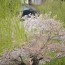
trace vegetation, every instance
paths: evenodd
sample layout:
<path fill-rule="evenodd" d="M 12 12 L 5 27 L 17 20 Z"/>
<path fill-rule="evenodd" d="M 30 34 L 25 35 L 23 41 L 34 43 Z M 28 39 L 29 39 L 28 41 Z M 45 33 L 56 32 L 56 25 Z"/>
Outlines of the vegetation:
<path fill-rule="evenodd" d="M 40 6 L 36 6 L 36 7 L 42 14 L 51 12 L 52 16 L 57 16 L 57 19 L 63 21 L 61 22 L 65 23 L 65 1 L 59 0 L 46 0 L 46 2 L 45 2 L 41 5 Z M 65 24 L 64 25 L 65 27 Z"/>
<path fill-rule="evenodd" d="M 19 9 L 21 5 L 21 4 L 20 0 L 0 0 L 0 54 L 1 54 L 8 49 L 12 49 L 12 48 L 20 46 L 22 40 L 23 42 L 25 39 L 25 33 L 23 25 L 20 27 L 20 19 L 16 16 L 18 16 Z M 22 21 L 22 23 L 23 23 L 23 22 Z M 20 43 L 20 44 L 19 45 L 19 43 Z"/>
<path fill-rule="evenodd" d="M 21 47 L 23 42 L 25 41 L 25 33 L 26 35 L 25 30 L 23 24 L 24 24 L 22 20 L 21 22 L 19 16 L 18 18 L 19 11 L 21 4 L 20 0 L 0 0 L 0 54 L 1 54 L 8 50 L 11 50 L 17 47 Z M 51 16 L 55 16 L 56 15 L 59 20 L 63 21 L 64 24 L 65 22 L 65 17 L 64 19 L 65 15 L 65 4 L 64 0 L 63 1 L 61 0 L 47 0 L 45 3 L 39 6 L 36 6 L 37 9 L 38 7 L 38 9 L 42 14 L 51 12 Z M 47 43 L 56 42 L 54 41 L 61 42 L 59 41 L 63 42 L 61 40 L 57 40 L 57 38 L 54 38 L 55 36 L 60 38 L 58 32 L 57 34 L 57 30 L 59 33 L 60 28 L 63 28 L 61 27 L 59 27 L 59 29 L 56 30 L 56 28 L 59 26 L 55 27 L 57 26 L 54 26 L 54 29 L 50 29 L 49 28 L 50 27 L 51 28 L 53 28 L 53 25 L 51 26 L 50 22 L 48 25 L 50 26 L 48 28 L 50 30 L 49 31 L 49 32 L 45 31 L 43 32 L 47 34 L 48 33 L 48 36 L 45 37 L 47 38 L 42 41 L 45 42 L 47 45 Z M 65 65 L 65 57 L 59 58 L 60 59 L 56 58 L 56 52 L 50 51 L 51 52 L 47 53 L 48 56 L 56 59 L 51 60 L 53 61 L 48 62 L 45 64 L 42 65 Z M 35 54 L 32 59 L 36 59 L 37 60 L 34 60 L 32 61 L 36 63 L 34 64 L 38 64 L 39 63 L 39 60 L 43 59 L 41 58 L 37 59 L 37 58 L 40 53 L 41 55 L 41 50 L 39 54 L 38 52 L 40 51 L 37 52 L 37 51 L 39 48 L 40 44 L 38 47 L 38 49 L 37 49 L 33 52 L 35 52 Z M 48 48 L 44 47 L 46 45 L 42 45 L 42 49 L 41 49 L 42 51 L 43 47 L 46 48 L 44 54 L 46 54 L 46 49 Z M 35 42 L 34 40 L 34 43 L 37 43 L 38 38 L 37 37 Z M 45 27 L 43 28 L 47 28 L 48 27 L 43 26 Z M 34 61 L 38 61 L 37 63 Z M 33 49 L 31 50 L 34 50 L 34 46 Z M 30 52 L 29 51 L 30 54 L 29 55 L 32 53 Z M 53 22 L 52 20 L 51 24 Z M 36 30 L 35 28 L 34 32 Z M 50 32 L 51 30 L 53 32 Z M 38 41 L 41 42 L 41 40 Z M 29 49 L 28 46 L 27 49 Z M 29 29 L 28 27 L 28 29 L 27 32 Z M 31 33 L 30 35 L 32 36 Z M 64 25 L 65 27 L 65 24 Z M 64 43 L 64 40 L 63 41 Z M 37 53 L 37 56 L 36 54 Z M 35 57 L 36 55 L 36 58 Z M 18 57 L 17 58 L 18 60 Z M 10 61 L 10 58 L 9 59 Z"/>
<path fill-rule="evenodd" d="M 65 17 L 64 19 L 65 15 L 65 1 L 63 0 L 46 0 L 46 2 L 45 2 L 41 5 L 40 6 L 36 5 L 35 4 L 36 8 L 40 11 L 39 12 L 43 14 L 51 12 L 49 13 L 51 13 L 51 17 L 55 16 L 55 17 L 63 23 L 64 23 L 63 26 L 65 27 Z M 45 64 L 42 65 L 65 65 L 65 57 L 61 57 L 63 58 L 57 58 Z M 49 56 L 54 57 L 56 56 L 55 52 L 52 52 L 48 53 Z"/>
<path fill-rule="evenodd" d="M 63 58 L 57 58 L 51 61 L 52 62 L 46 62 L 48 63 L 42 65 L 65 65 L 65 57 L 61 57 Z"/>

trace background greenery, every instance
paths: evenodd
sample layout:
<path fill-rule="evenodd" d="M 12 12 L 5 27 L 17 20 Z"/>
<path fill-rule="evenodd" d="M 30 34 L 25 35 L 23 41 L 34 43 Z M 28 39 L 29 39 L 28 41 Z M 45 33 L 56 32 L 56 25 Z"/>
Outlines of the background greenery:
<path fill-rule="evenodd" d="M 51 12 L 53 13 L 50 15 L 55 16 L 57 16 L 57 19 L 64 23 L 64 27 L 65 25 L 65 1 L 63 0 L 64 1 L 60 0 L 46 0 L 46 2 L 45 2 L 41 5 L 40 6 L 36 5 L 36 7 L 39 11 L 39 12 L 43 14 Z"/>
<path fill-rule="evenodd" d="M 63 58 L 58 58 L 54 59 L 50 62 L 48 62 L 45 64 L 42 65 L 65 65 L 65 57 L 61 57 Z"/>
<path fill-rule="evenodd" d="M 23 41 L 25 41 L 25 32 L 23 24 L 23 22 L 21 23 L 19 18 L 17 17 L 19 12 L 19 10 L 21 6 L 21 2 L 20 1 L 22 0 L 0 0 L 0 54 L 1 54 L 7 50 L 10 50 L 16 47 L 17 47 L 21 46 Z M 23 26 L 20 26 L 20 22 L 22 25 Z"/>

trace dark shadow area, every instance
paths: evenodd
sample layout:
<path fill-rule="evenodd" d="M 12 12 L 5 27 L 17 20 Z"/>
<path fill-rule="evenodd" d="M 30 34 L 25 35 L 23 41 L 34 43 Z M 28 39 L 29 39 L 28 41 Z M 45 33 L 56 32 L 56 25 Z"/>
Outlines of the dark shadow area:
<path fill-rule="evenodd" d="M 22 63 L 17 65 L 26 65 L 24 62 L 20 62 Z"/>
<path fill-rule="evenodd" d="M 31 14 L 31 15 L 35 15 L 36 12 L 32 10 L 24 10 L 22 16 L 28 15 Z"/>
<path fill-rule="evenodd" d="M 21 60 L 21 63 L 17 65 L 26 65 L 23 60 L 21 56 L 19 56 Z"/>
<path fill-rule="evenodd" d="M 37 56 L 33 56 L 31 62 L 33 61 L 32 65 L 39 65 L 40 60 L 44 59 L 41 57 L 42 58 L 37 58 Z"/>

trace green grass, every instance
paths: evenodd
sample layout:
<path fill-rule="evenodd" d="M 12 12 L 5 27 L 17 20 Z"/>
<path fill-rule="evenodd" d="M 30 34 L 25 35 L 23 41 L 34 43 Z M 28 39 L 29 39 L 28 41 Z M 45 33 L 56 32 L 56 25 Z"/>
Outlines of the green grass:
<path fill-rule="evenodd" d="M 56 52 L 55 51 L 51 51 L 47 53 L 47 55 L 53 58 L 57 57 L 56 56 Z"/>
<path fill-rule="evenodd" d="M 23 24 L 22 25 L 20 28 L 20 20 L 21 19 L 17 18 L 18 14 L 21 4 L 20 0 L 0 0 L 0 54 L 4 53 L 6 50 L 11 50 L 16 47 L 21 47 L 22 44 L 25 40 L 25 30 Z M 22 23 L 23 23 L 23 22 L 22 21 Z"/>
<path fill-rule="evenodd" d="M 57 58 L 51 61 L 46 63 L 47 64 L 41 64 L 44 65 L 65 65 L 65 57 L 61 57 L 63 58 Z"/>
<path fill-rule="evenodd" d="M 56 0 L 50 1 L 52 0 L 47 0 L 47 1 L 43 3 L 43 4 L 39 6 L 37 5 L 36 7 L 39 11 L 40 12 L 43 14 L 45 13 L 49 13 L 51 10 L 52 14 L 50 15 L 54 16 L 57 15 L 57 19 L 63 22 L 65 27 L 65 1 Z"/>

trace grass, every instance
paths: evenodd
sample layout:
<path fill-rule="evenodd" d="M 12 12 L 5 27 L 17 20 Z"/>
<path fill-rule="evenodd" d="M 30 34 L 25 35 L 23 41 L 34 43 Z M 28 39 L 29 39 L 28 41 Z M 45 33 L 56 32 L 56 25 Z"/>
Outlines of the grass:
<path fill-rule="evenodd" d="M 65 1 L 56 0 L 50 1 L 52 0 L 47 0 L 47 1 L 43 3 L 43 4 L 39 6 L 37 5 L 36 7 L 39 11 L 40 12 L 43 14 L 48 13 L 51 11 L 52 12 L 52 16 L 53 16 L 57 15 L 57 19 L 63 22 L 65 27 Z"/>
<path fill-rule="evenodd" d="M 0 54 L 2 54 L 7 50 L 11 50 L 16 47 L 20 47 L 25 40 L 25 30 L 23 24 L 21 25 L 23 26 L 20 26 L 20 22 L 21 22 L 19 18 L 17 18 L 18 14 L 21 4 L 20 0 L 0 0 Z M 22 23 L 23 23 L 23 22 L 22 21 Z"/>
<path fill-rule="evenodd" d="M 65 57 L 61 57 L 63 58 L 57 58 L 51 61 L 46 63 L 47 64 L 41 64 L 44 65 L 65 65 Z"/>
<path fill-rule="evenodd" d="M 55 51 L 51 51 L 47 53 L 47 55 L 53 58 L 57 57 L 56 56 L 56 52 Z"/>

